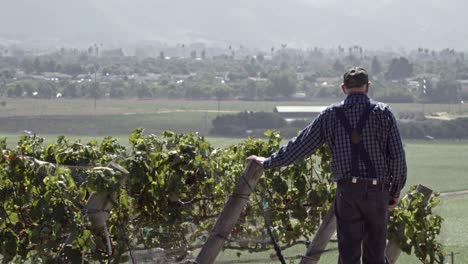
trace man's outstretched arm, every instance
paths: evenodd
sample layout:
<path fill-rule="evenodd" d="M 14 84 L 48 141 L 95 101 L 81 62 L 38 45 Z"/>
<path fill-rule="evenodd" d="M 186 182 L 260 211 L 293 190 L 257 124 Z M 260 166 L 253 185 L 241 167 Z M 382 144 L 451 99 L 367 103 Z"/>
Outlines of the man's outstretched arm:
<path fill-rule="evenodd" d="M 260 157 L 253 155 L 247 158 L 249 160 L 253 160 L 264 167 L 266 170 L 274 167 L 281 167 L 286 166 L 312 153 L 324 143 L 323 127 L 324 113 L 323 113 L 318 117 L 309 125 L 301 131 L 299 135 L 291 140 L 285 145 L 280 148 L 278 152 L 275 153 L 268 158 Z"/>

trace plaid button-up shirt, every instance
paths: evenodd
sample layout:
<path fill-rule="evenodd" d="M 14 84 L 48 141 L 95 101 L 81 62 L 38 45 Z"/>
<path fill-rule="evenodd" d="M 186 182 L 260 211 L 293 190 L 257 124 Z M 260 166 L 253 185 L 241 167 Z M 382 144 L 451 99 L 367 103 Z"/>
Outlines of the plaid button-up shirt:
<path fill-rule="evenodd" d="M 325 110 L 296 137 L 291 140 L 277 152 L 266 159 L 263 165 L 265 169 L 286 166 L 312 153 L 319 147 L 325 143 L 330 147 L 332 158 L 332 176 L 334 181 L 355 177 L 360 178 L 369 178 L 365 165 L 359 158 L 359 175 L 351 175 L 351 144 L 349 135 L 336 116 L 335 104 Z M 362 139 L 365 149 L 368 153 L 376 171 L 377 180 L 390 185 L 390 194 L 394 197 L 398 197 L 406 182 L 407 170 L 405 154 L 395 118 L 387 105 L 379 102 L 372 102 L 377 105 L 372 110 L 369 118 L 362 131 Z M 342 108 L 351 125 L 355 127 L 370 100 L 366 94 L 351 94 L 342 102 L 338 105 Z"/>

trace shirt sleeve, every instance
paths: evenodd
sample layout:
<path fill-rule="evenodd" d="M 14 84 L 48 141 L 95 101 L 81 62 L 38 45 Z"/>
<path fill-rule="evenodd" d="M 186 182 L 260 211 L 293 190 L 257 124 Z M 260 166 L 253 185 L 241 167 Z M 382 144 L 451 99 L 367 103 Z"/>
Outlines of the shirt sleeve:
<path fill-rule="evenodd" d="M 292 139 L 285 145 L 280 148 L 279 151 L 273 154 L 268 158 L 264 162 L 263 166 L 266 170 L 271 168 L 287 166 L 295 161 L 313 153 L 314 151 L 324 143 L 324 134 L 323 129 L 326 112 L 322 112 L 315 120 L 304 129 L 300 133 L 298 136 Z"/>
<path fill-rule="evenodd" d="M 391 177 L 391 183 L 390 194 L 394 197 L 399 197 L 401 191 L 405 185 L 407 177 L 407 166 L 406 162 L 405 153 L 402 142 L 400 134 L 398 129 L 396 120 L 392 113 L 389 112 L 391 124 L 389 131 L 389 135 L 387 145 L 387 155 L 388 167 L 390 171 Z"/>

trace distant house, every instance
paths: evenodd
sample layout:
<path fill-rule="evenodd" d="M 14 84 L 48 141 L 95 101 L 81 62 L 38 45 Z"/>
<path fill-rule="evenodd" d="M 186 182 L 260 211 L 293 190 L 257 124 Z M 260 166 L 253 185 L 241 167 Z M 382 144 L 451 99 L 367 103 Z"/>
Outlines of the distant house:
<path fill-rule="evenodd" d="M 316 81 L 315 85 L 318 87 L 339 87 L 342 81 L 342 78 L 340 77 L 320 77 L 316 79 Z"/>
<path fill-rule="evenodd" d="M 250 77 L 248 77 L 248 79 L 253 81 L 256 82 L 266 82 L 269 80 L 266 78 Z"/>
<path fill-rule="evenodd" d="M 197 75 L 197 73 L 190 73 L 188 74 L 175 74 L 171 75 L 171 79 L 176 81 L 179 80 L 185 80 L 191 77 L 193 77 Z"/>
<path fill-rule="evenodd" d="M 290 98 L 300 100 L 305 100 L 307 97 L 306 93 L 302 92 L 296 92 L 296 93 L 291 95 Z"/>
<path fill-rule="evenodd" d="M 468 80 L 460 80 L 456 81 L 461 85 L 461 91 L 465 93 L 468 93 Z"/>
<path fill-rule="evenodd" d="M 147 73 L 144 75 L 132 75 L 128 76 L 128 79 L 133 79 L 139 81 L 156 82 L 160 79 L 161 75 L 162 74 L 151 73 Z"/>
<path fill-rule="evenodd" d="M 467 97 L 468 99 L 468 80 L 458 80 L 459 85 L 460 83 L 461 89 L 460 93 L 462 97 L 463 98 L 466 100 Z"/>
<path fill-rule="evenodd" d="M 425 81 L 433 83 L 435 83 L 439 82 L 439 76 L 435 74 L 422 73 L 424 74 L 419 74 L 406 79 L 404 80 L 408 83 L 411 83 Z"/>
<path fill-rule="evenodd" d="M 420 88 L 420 82 L 416 80 L 409 80 L 408 83 L 407 87 L 409 91 L 414 92 L 418 91 Z"/>
<path fill-rule="evenodd" d="M 57 72 L 45 72 L 41 74 L 43 75 L 42 76 L 49 80 L 55 81 L 64 80 L 68 80 L 72 79 L 72 76 L 70 75 Z"/>
<path fill-rule="evenodd" d="M 326 106 L 277 106 L 274 108 L 274 112 L 279 114 L 281 116 L 288 122 L 294 121 L 297 120 L 310 120 L 316 118 L 320 113 L 326 109 Z"/>
<path fill-rule="evenodd" d="M 38 80 L 55 81 L 57 82 L 63 80 L 68 80 L 72 79 L 72 76 L 70 75 L 65 74 L 57 72 L 44 72 L 40 74 L 25 74 L 24 72 L 20 72 L 18 73 L 17 74 L 17 78 L 20 79 L 27 79 Z"/>

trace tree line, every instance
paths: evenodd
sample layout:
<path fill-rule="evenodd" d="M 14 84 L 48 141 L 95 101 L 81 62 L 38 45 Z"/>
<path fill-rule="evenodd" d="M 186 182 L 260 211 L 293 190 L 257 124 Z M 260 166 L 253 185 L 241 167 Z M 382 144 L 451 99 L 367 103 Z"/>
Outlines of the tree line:
<path fill-rule="evenodd" d="M 464 53 L 449 49 L 434 51 L 422 48 L 405 53 L 370 51 L 358 46 L 328 50 L 317 48 L 306 50 L 288 49 L 286 44 L 279 49 L 272 48 L 269 52 L 237 53 L 232 47 L 223 54 L 211 55 L 207 50 L 191 50 L 189 56 L 175 57 L 167 56 L 162 49 L 157 56 L 148 56 L 126 55 L 122 49 L 102 50 L 96 45 L 83 50 L 71 49 L 63 49 L 43 54 L 36 54 L 0 51 L 0 95 L 8 97 L 55 98 L 59 97 L 74 98 L 155 98 L 218 99 L 281 100 L 295 98 L 328 97 L 339 97 L 340 93 L 341 76 L 348 67 L 358 65 L 368 68 L 373 82 L 372 97 L 389 102 L 459 102 L 468 98 L 468 92 L 462 89 L 463 80 L 468 79 L 468 64 L 465 60 Z"/>

